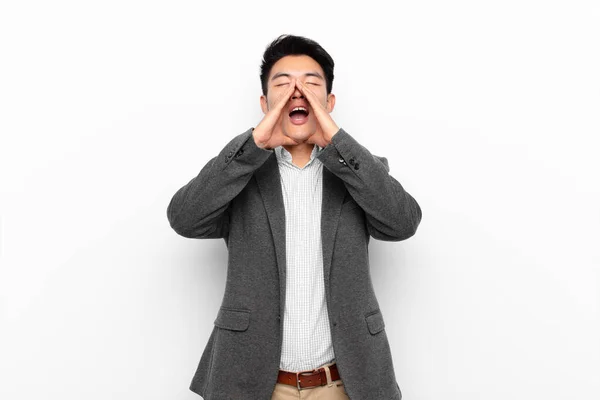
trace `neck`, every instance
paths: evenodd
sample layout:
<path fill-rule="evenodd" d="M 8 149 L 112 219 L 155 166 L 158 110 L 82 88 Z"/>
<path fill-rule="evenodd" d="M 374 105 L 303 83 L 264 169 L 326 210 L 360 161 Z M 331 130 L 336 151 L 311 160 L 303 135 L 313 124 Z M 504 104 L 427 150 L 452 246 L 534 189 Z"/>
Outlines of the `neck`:
<path fill-rule="evenodd" d="M 312 152 L 315 145 L 311 143 L 301 143 L 296 145 L 284 145 L 283 147 L 291 154 L 292 158 L 292 163 L 302 168 L 310 160 L 310 156 Z"/>

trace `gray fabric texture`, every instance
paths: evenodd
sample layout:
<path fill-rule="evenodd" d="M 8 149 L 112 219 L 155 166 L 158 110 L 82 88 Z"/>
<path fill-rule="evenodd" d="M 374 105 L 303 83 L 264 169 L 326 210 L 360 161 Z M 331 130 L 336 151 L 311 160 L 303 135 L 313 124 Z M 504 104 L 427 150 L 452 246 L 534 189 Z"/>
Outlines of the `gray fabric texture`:
<path fill-rule="evenodd" d="M 232 139 L 196 176 L 174 194 L 167 208 L 167 216 L 171 227 L 180 235 L 187 238 L 223 238 L 228 249 L 227 274 L 224 296 L 214 322 L 214 326 L 191 382 L 190 389 L 207 400 L 270 400 L 277 379 L 281 351 L 286 279 L 285 215 L 279 171 L 274 151 L 256 147 L 251 128 Z M 402 396 L 395 374 L 383 316 L 374 291 L 369 269 L 368 248 L 370 237 L 385 241 L 402 241 L 414 235 L 421 220 L 421 209 L 416 201 L 389 172 L 387 159 L 372 154 L 341 128 L 318 156 L 323 165 L 323 198 L 321 222 L 325 287 L 332 339 L 339 373 L 351 400 L 400 400 Z"/>

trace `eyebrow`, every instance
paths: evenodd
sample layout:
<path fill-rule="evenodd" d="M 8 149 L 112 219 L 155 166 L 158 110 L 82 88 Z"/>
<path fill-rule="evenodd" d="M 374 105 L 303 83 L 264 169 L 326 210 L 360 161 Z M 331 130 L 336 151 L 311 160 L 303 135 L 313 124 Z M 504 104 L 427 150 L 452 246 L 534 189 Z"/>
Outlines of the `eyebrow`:
<path fill-rule="evenodd" d="M 277 79 L 275 78 L 284 77 L 290 77 L 290 74 L 283 72 L 279 72 L 272 76 L 271 81 Z M 303 75 L 306 77 L 311 76 L 316 77 L 322 80 L 324 80 L 324 78 L 317 72 L 308 72 Z"/>

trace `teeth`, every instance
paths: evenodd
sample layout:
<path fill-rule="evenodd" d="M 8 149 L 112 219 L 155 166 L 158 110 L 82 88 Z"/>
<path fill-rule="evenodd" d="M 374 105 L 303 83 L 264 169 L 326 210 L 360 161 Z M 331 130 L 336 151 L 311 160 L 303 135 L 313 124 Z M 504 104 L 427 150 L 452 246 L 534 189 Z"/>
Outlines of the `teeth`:
<path fill-rule="evenodd" d="M 297 107 L 293 109 L 292 112 L 294 111 L 301 110 L 305 112 L 307 112 L 307 110 L 303 107 Z"/>

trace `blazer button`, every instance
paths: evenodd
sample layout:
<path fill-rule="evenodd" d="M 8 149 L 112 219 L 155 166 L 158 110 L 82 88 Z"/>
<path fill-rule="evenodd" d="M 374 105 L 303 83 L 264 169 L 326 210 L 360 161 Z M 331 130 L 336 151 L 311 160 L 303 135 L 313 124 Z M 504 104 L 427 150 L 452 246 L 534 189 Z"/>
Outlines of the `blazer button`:
<path fill-rule="evenodd" d="M 354 165 L 355 161 L 354 158 L 350 158 L 350 160 L 348 162 L 352 165 Z"/>
<path fill-rule="evenodd" d="M 356 170 L 360 169 L 359 168 L 359 163 L 355 163 L 354 168 Z"/>

